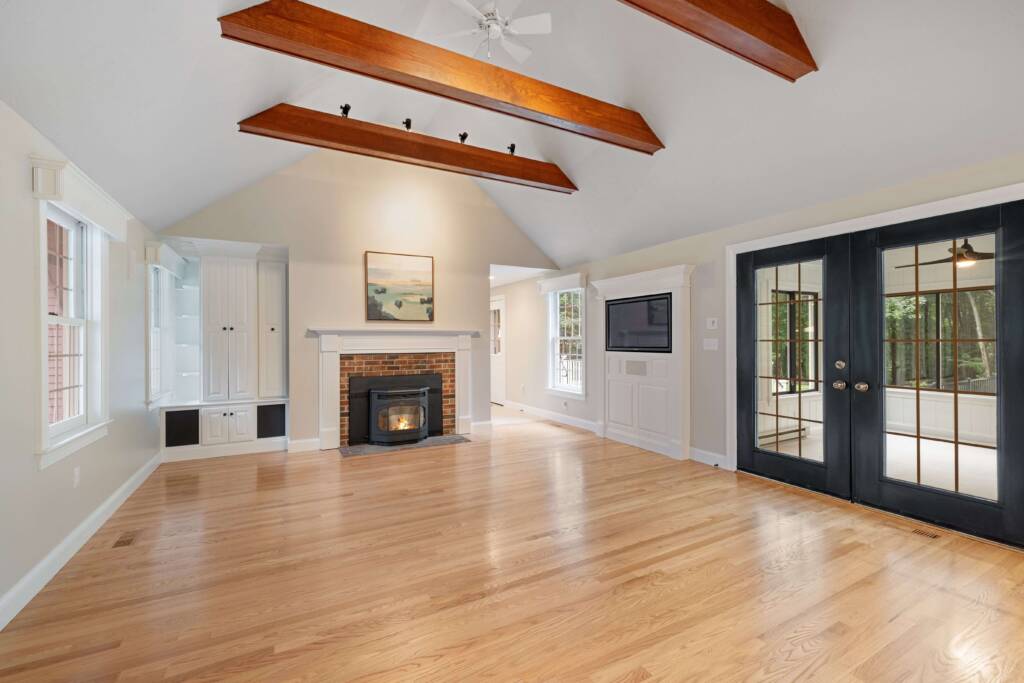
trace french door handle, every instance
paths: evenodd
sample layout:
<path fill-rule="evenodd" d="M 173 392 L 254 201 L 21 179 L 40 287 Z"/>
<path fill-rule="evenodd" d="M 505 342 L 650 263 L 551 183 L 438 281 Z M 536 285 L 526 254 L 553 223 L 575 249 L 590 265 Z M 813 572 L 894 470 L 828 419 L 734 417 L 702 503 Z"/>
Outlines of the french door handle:
<path fill-rule="evenodd" d="M 864 393 L 868 392 L 870 388 L 869 384 L 866 382 L 860 381 L 862 382 L 858 382 L 854 385 L 854 389 L 859 392 Z"/>
<path fill-rule="evenodd" d="M 837 380 L 832 383 L 832 388 L 838 391 L 842 391 L 846 389 L 848 385 L 846 381 L 842 380 Z"/>

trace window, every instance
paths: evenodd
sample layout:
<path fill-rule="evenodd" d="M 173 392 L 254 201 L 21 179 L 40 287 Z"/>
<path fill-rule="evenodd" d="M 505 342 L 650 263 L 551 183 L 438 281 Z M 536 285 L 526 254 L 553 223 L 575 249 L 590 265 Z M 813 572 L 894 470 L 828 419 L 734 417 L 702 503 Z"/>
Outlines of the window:
<path fill-rule="evenodd" d="M 87 289 L 85 247 L 85 225 L 51 210 L 47 218 L 47 338 L 48 424 L 52 434 L 64 433 L 84 424 L 86 417 L 86 317 Z"/>
<path fill-rule="evenodd" d="M 550 370 L 549 389 L 579 394 L 584 394 L 584 290 L 580 288 L 555 291 L 550 293 L 550 320 L 549 324 L 550 340 Z"/>
<path fill-rule="evenodd" d="M 776 369 L 775 376 L 780 378 L 776 383 L 775 393 L 783 395 L 816 391 L 818 383 L 818 345 L 814 343 L 817 337 L 816 325 L 819 316 L 817 292 L 773 290 L 773 301 L 780 305 L 772 307 L 772 337 L 777 342 L 773 348 L 772 366 Z"/>
<path fill-rule="evenodd" d="M 106 433 L 102 428 L 108 421 L 102 361 L 105 344 L 101 315 L 104 298 L 106 263 L 105 238 L 97 227 L 80 220 L 52 203 L 40 202 L 41 262 L 45 271 L 40 298 L 43 337 L 42 404 L 39 439 L 40 466 L 46 467 Z"/>

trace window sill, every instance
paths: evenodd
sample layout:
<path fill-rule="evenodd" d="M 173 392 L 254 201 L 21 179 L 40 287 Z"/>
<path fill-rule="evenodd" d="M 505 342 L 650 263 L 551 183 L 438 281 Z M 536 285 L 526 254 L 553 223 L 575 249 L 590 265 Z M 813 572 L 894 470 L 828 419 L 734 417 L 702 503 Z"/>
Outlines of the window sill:
<path fill-rule="evenodd" d="M 547 394 L 558 397 L 580 401 L 586 401 L 586 396 L 585 392 L 576 392 L 548 387 L 545 390 Z"/>
<path fill-rule="evenodd" d="M 69 436 L 64 436 L 39 454 L 39 469 L 42 470 L 68 457 L 74 453 L 106 436 L 108 432 L 107 426 L 114 421 L 109 419 L 94 425 L 90 425 Z"/>

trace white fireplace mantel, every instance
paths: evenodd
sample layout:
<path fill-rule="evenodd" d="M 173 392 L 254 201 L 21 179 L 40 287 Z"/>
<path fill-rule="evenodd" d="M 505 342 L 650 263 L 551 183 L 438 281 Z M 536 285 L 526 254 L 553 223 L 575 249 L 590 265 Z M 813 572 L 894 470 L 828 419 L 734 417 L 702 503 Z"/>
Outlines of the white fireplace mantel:
<path fill-rule="evenodd" d="M 480 336 L 480 332 L 471 330 L 446 330 L 403 326 L 383 329 L 378 328 L 339 329 L 335 328 L 308 328 L 308 334 L 319 339 L 318 425 L 321 451 L 340 447 L 339 413 L 340 399 L 340 356 L 346 354 L 432 353 L 454 353 L 456 360 L 456 434 L 470 433 L 472 423 L 471 402 L 471 353 L 472 339 Z"/>

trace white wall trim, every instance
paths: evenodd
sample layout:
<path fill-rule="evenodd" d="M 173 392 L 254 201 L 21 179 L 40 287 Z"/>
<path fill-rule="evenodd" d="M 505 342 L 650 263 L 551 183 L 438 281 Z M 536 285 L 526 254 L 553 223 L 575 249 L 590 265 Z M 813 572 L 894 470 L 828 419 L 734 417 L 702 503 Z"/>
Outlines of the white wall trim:
<path fill-rule="evenodd" d="M 79 218 L 84 219 L 100 228 L 116 241 L 123 242 L 127 239 L 128 223 L 133 218 L 130 213 L 70 161 L 49 159 L 30 155 L 29 160 L 32 167 L 32 192 L 35 199 L 58 202 L 62 208 L 68 208 Z"/>
<path fill-rule="evenodd" d="M 724 455 L 690 447 L 690 459 L 710 466 L 714 466 L 722 469 L 726 469 L 727 457 Z"/>
<path fill-rule="evenodd" d="M 587 284 L 587 278 L 583 273 L 578 272 L 538 281 L 538 289 L 541 294 L 547 294 L 556 291 L 570 289 L 586 288 Z"/>
<path fill-rule="evenodd" d="M 666 291 L 681 287 L 686 288 L 690 286 L 692 273 L 696 267 L 692 265 L 681 265 L 630 274 L 618 277 L 595 280 L 591 283 L 597 291 L 599 299 L 609 299 L 648 295 L 658 293 L 659 289 Z"/>
<path fill-rule="evenodd" d="M 726 334 L 726 469 L 735 470 L 737 461 L 736 412 L 736 258 L 738 254 L 831 236 L 857 232 L 1024 199 L 1024 182 L 902 208 L 728 245 L 724 249 L 725 258 Z"/>
<path fill-rule="evenodd" d="M 181 446 L 162 449 L 163 462 L 176 462 L 241 455 L 245 455 L 287 450 L 289 446 L 287 437 L 270 437 L 244 442 L 218 444 L 202 446 Z"/>
<path fill-rule="evenodd" d="M 528 415 L 589 431 L 601 437 L 605 436 L 604 435 L 603 425 L 598 422 L 584 419 L 529 405 L 511 401 L 506 401 L 505 407 L 514 410 L 520 411 Z"/>
<path fill-rule="evenodd" d="M 320 438 L 310 438 L 308 439 L 288 440 L 287 449 L 288 453 L 299 453 L 316 451 L 320 450 Z"/>
<path fill-rule="evenodd" d="M 108 419 L 102 422 L 89 426 L 57 443 L 51 445 L 44 451 L 38 455 L 38 462 L 40 471 L 68 457 L 83 448 L 105 437 L 108 433 L 108 427 L 114 420 Z"/>
<path fill-rule="evenodd" d="M 157 453 L 138 470 L 91 513 L 37 564 L 0 598 L 0 631 L 4 628 L 46 585 L 57 573 L 89 540 L 140 485 L 145 481 L 161 462 L 161 454 Z"/>
<path fill-rule="evenodd" d="M 340 354 L 422 353 L 455 353 L 456 434 L 469 434 L 472 429 L 472 339 L 480 336 L 480 332 L 473 330 L 443 330 L 402 326 L 387 329 L 375 328 L 348 329 L 311 328 L 307 331 L 319 338 L 318 412 L 319 448 L 325 450 L 340 447 L 339 407 L 340 403 Z"/>

